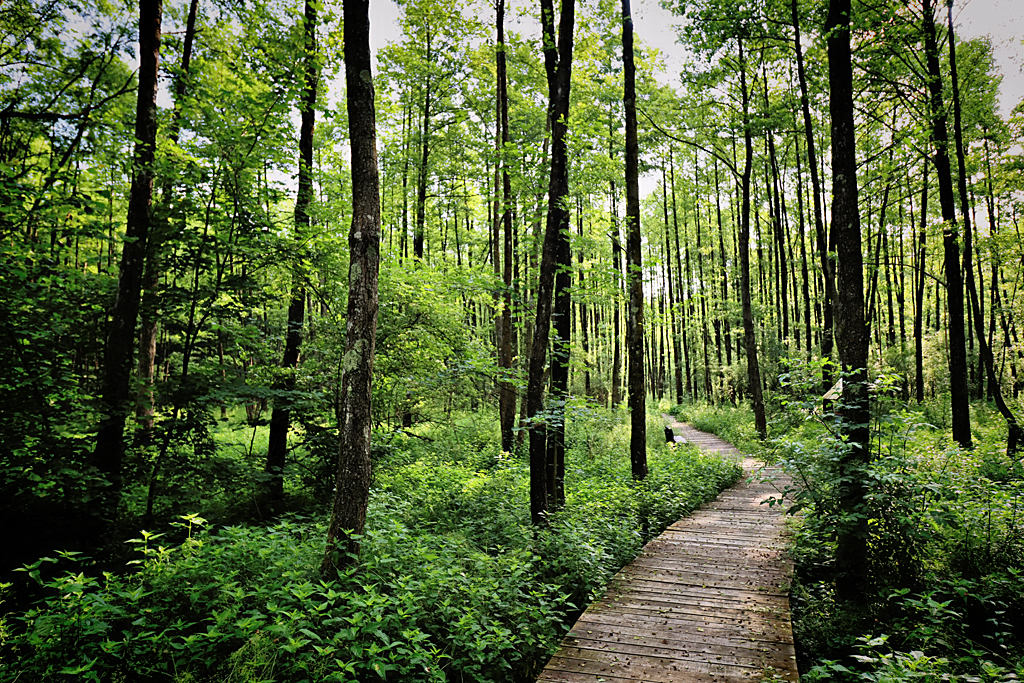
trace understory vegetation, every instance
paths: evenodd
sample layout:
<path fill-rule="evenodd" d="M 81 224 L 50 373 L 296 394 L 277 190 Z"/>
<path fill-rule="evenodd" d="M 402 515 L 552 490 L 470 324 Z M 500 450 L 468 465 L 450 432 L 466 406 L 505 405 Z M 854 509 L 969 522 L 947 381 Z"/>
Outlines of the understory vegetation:
<path fill-rule="evenodd" d="M 326 508 L 315 504 L 265 525 L 219 525 L 197 513 L 187 514 L 161 533 L 145 531 L 131 541 L 130 565 L 114 571 L 74 552 L 57 553 L 26 566 L 6 588 L 8 596 L 35 588 L 36 601 L 0 620 L 0 681 L 87 680 L 262 681 L 529 681 L 534 677 L 578 614 L 621 566 L 634 558 L 645 541 L 735 481 L 740 471 L 734 464 L 700 454 L 695 447 L 660 442 L 661 417 L 650 416 L 650 476 L 636 484 L 630 474 L 628 415 L 576 400 L 567 411 L 566 503 L 544 530 L 530 527 L 526 459 L 500 451 L 496 418 L 480 414 L 453 415 L 449 422 L 418 425 L 415 431 L 379 434 L 374 485 L 360 560 L 333 582 L 319 577 L 327 519 Z M 291 467 L 292 508 L 302 508 L 303 468 Z M 214 514 L 244 500 L 218 500 L 211 509 Z M 246 469 L 244 456 L 235 465 Z"/>
<path fill-rule="evenodd" d="M 1024 464 L 1006 457 L 1006 426 L 989 406 L 979 403 L 972 406 L 974 450 L 963 450 L 951 441 L 942 403 L 907 404 L 887 397 L 884 382 L 876 382 L 873 398 L 871 463 L 863 475 L 868 483 L 869 559 L 870 593 L 859 606 L 837 600 L 835 592 L 835 536 L 841 525 L 850 523 L 850 514 L 836 500 L 836 465 L 844 445 L 837 432 L 835 415 L 823 412 L 817 395 L 802 396 L 792 385 L 773 402 L 769 439 L 755 452 L 785 468 L 794 478 L 794 489 L 787 492 L 793 532 L 793 555 L 797 566 L 790 598 L 802 681 L 1015 681 L 1024 673 Z M 680 418 L 730 439 L 753 433 L 753 420 L 748 410 L 703 404 L 677 407 Z"/>

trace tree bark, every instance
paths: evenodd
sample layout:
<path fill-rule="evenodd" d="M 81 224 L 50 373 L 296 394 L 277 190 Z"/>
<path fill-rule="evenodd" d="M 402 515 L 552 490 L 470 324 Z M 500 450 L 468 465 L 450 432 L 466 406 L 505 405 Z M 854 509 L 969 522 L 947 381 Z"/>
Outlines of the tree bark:
<path fill-rule="evenodd" d="M 865 493 L 865 468 L 869 460 L 869 399 L 867 387 L 867 364 L 870 335 L 865 319 L 862 251 L 857 182 L 850 33 L 851 0 L 831 0 L 826 25 L 829 65 L 829 106 L 831 121 L 833 186 L 832 227 L 837 249 L 836 339 L 843 369 L 842 429 L 847 438 L 839 462 L 839 503 L 844 513 L 851 516 L 851 521 L 840 524 L 837 534 L 836 562 L 839 574 L 836 581 L 837 597 L 847 601 L 863 600 L 866 595 L 868 517 L 863 511 Z"/>
<path fill-rule="evenodd" d="M 809 172 L 811 180 L 816 242 L 818 249 L 824 286 L 824 294 L 822 305 L 821 355 L 824 362 L 822 369 L 822 393 L 828 392 L 833 383 L 832 366 L 829 361 L 833 347 L 833 303 L 836 299 L 834 266 L 829 247 L 831 241 L 827 236 L 823 218 L 821 197 L 823 192 L 819 178 L 818 164 L 809 101 L 806 73 L 800 35 L 798 5 L 796 0 L 791 0 L 791 10 L 795 36 L 795 46 L 798 78 L 800 87 L 801 110 L 803 117 Z"/>
<path fill-rule="evenodd" d="M 915 313 L 913 327 L 913 333 L 915 341 L 915 398 L 918 403 L 922 403 L 924 399 L 923 341 L 925 278 L 926 273 L 925 260 L 927 253 L 927 203 L 929 191 L 928 176 L 928 161 L 926 157 L 923 161 L 922 195 L 920 211 L 920 224 L 916 254 L 915 291 Z"/>
<path fill-rule="evenodd" d="M 141 319 L 139 342 L 138 374 L 141 384 L 136 401 L 136 415 L 148 440 L 152 430 L 155 411 L 154 378 L 157 343 L 158 322 L 158 287 L 163 265 L 162 243 L 168 236 L 171 216 L 165 215 L 162 220 L 156 219 L 148 239 L 140 314 Z M 174 81 L 174 108 L 167 135 L 174 144 L 178 144 L 184 98 L 187 88 L 198 7 L 198 0 L 191 0 L 186 25 L 179 72 Z M 173 201 L 173 185 L 165 180 L 162 193 L 164 203 L 169 209 Z"/>
<path fill-rule="evenodd" d="M 294 214 L 295 242 L 301 245 L 307 236 L 311 222 L 309 208 L 313 198 L 312 170 L 313 162 L 313 142 L 319 69 L 317 61 L 316 25 L 317 21 L 316 4 L 311 0 L 306 0 L 304 11 L 304 60 L 303 87 L 300 99 L 300 121 L 298 179 Z M 291 397 L 279 394 L 275 399 L 270 421 L 265 472 L 268 476 L 268 491 L 271 509 L 275 511 L 284 499 L 284 470 L 287 458 L 287 440 L 291 422 Z M 288 311 L 285 349 L 280 366 L 286 375 L 276 384 L 278 391 L 293 393 L 296 386 L 295 372 L 298 364 L 305 320 L 306 287 L 304 275 L 295 271 L 292 278 L 292 290 Z M 297 264 L 297 270 L 303 267 Z"/>
<path fill-rule="evenodd" d="M 964 288 L 960 262 L 959 238 L 948 149 L 947 118 L 944 105 L 934 11 L 930 0 L 922 0 L 926 59 L 930 97 L 930 120 L 932 141 L 935 149 L 934 163 L 938 180 L 940 204 L 944 224 L 943 229 L 944 263 L 946 274 L 946 293 L 948 321 L 950 388 L 953 439 L 963 448 L 972 448 L 970 421 L 965 331 Z"/>
<path fill-rule="evenodd" d="M 749 252 L 750 230 L 750 184 L 753 154 L 752 137 L 752 126 L 749 113 L 749 94 L 746 78 L 746 65 L 743 48 L 743 43 L 740 38 L 738 44 L 743 123 L 744 129 L 744 165 L 741 175 L 742 204 L 741 209 L 741 226 L 739 238 L 739 252 L 741 271 L 741 299 L 747 367 L 747 374 L 755 420 L 755 429 L 762 439 L 767 437 L 767 428 L 752 308 L 750 284 L 750 257 Z"/>
<path fill-rule="evenodd" d="M 560 232 L 569 230 L 569 217 L 563 202 L 568 193 L 567 124 L 569 110 L 575 0 L 562 0 L 557 45 L 555 39 L 553 0 L 541 0 L 542 38 L 549 93 L 548 116 L 552 135 L 548 206 L 537 293 L 537 307 L 529 369 L 527 395 L 527 415 L 529 432 L 531 521 L 534 525 L 545 526 L 548 507 L 546 440 L 545 423 L 538 415 L 543 407 L 543 381 L 551 321 L 557 245 Z"/>
<path fill-rule="evenodd" d="M 635 480 L 644 480 L 648 471 L 646 452 L 646 395 L 644 383 L 644 323 L 639 184 L 639 150 L 637 133 L 633 23 L 629 0 L 622 0 L 622 36 L 624 71 L 625 143 L 626 209 L 627 236 L 626 255 L 626 277 L 629 300 L 627 320 L 627 349 L 628 357 L 627 380 L 628 402 L 631 414 L 630 454 L 632 475 Z"/>
<path fill-rule="evenodd" d="M 359 536 L 364 529 L 371 479 L 370 459 L 372 378 L 377 324 L 380 232 L 380 190 L 376 143 L 375 111 L 369 39 L 369 0 L 344 0 L 343 8 L 347 105 L 352 161 L 353 216 L 349 236 L 350 258 L 345 353 L 343 357 L 339 407 L 340 443 L 335 494 L 321 573 L 329 577 L 354 560 L 359 550 Z"/>
<path fill-rule="evenodd" d="M 1001 386 L 997 379 L 991 345 L 985 331 L 984 318 L 977 289 L 972 258 L 973 242 L 968 197 L 966 165 L 962 131 L 961 108 L 956 56 L 955 34 L 952 13 L 952 0 L 947 1 L 949 56 L 954 114 L 954 139 L 959 172 L 957 176 L 965 240 L 963 257 L 967 289 L 973 313 L 973 320 L 980 353 L 985 370 L 990 391 L 998 409 L 1006 422 L 1008 431 L 1007 446 L 1007 457 L 1014 462 L 1017 449 L 1024 434 L 1015 416 L 1005 402 Z"/>
<path fill-rule="evenodd" d="M 100 525 L 107 525 L 116 515 L 122 489 L 122 466 L 125 450 L 124 432 L 133 396 L 131 386 L 135 330 L 139 312 L 147 241 L 150 227 L 157 126 L 156 122 L 159 57 L 161 38 L 162 0 L 139 0 L 139 81 L 136 110 L 135 137 L 137 141 L 133 156 L 133 178 L 130 191 L 125 238 L 120 261 L 117 297 L 114 304 L 104 352 L 104 375 L 102 387 L 102 403 L 105 415 L 100 425 L 92 460 L 108 483 L 98 499 L 97 520 Z"/>
<path fill-rule="evenodd" d="M 501 434 L 502 450 L 511 453 L 514 449 L 514 430 L 516 411 L 516 396 L 515 389 L 508 375 L 511 371 L 513 358 L 512 341 L 512 302 L 513 270 L 511 184 L 508 163 L 504 155 L 510 139 L 508 115 L 507 76 L 507 62 L 505 52 L 504 22 L 505 0 L 498 0 L 496 11 L 496 52 L 498 127 L 498 163 L 500 167 L 501 188 L 495 188 L 501 203 L 495 225 L 494 236 L 498 240 L 499 226 L 503 228 L 501 277 L 503 285 L 500 316 L 496 319 L 498 346 L 499 388 L 499 418 Z"/>

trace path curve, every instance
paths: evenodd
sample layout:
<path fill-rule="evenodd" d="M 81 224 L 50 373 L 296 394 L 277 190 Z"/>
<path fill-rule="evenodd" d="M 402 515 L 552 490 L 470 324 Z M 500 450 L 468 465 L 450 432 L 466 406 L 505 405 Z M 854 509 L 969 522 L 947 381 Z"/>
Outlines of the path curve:
<path fill-rule="evenodd" d="M 782 474 L 741 453 L 728 442 L 679 422 L 670 422 L 676 436 L 744 465 L 743 480 L 648 543 L 637 558 L 613 577 L 604 596 L 584 612 L 538 678 L 538 683 L 581 683 L 641 681 L 649 683 L 751 683 L 767 679 L 798 681 L 790 617 L 788 592 L 793 566 L 786 554 L 784 516 L 780 507 L 763 504 L 789 482 Z"/>

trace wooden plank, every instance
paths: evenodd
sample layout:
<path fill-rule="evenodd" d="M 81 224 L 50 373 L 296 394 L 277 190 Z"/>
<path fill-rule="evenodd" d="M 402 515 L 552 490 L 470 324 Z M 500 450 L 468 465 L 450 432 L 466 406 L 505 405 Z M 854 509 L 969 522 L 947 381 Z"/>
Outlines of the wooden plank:
<path fill-rule="evenodd" d="M 662 535 L 648 543 L 637 558 L 611 580 L 604 596 L 588 607 L 540 675 L 537 682 L 578 683 L 643 681 L 649 683 L 754 683 L 773 675 L 789 681 L 798 681 L 789 611 L 788 588 L 794 566 L 785 555 L 786 542 L 782 508 L 763 503 L 789 484 L 788 479 L 745 458 L 746 479 L 694 514 L 671 525 Z M 677 423 L 672 426 L 690 442 L 738 461 L 744 456 L 725 442 Z"/>

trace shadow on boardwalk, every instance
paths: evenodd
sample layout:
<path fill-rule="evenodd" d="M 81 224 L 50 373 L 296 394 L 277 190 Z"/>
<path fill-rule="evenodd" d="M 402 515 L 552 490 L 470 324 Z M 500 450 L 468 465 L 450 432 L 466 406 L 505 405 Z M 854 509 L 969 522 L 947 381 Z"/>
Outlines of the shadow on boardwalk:
<path fill-rule="evenodd" d="M 671 424 L 676 434 L 703 448 L 743 463 L 745 477 L 719 497 L 673 525 L 645 546 L 640 555 L 613 578 L 605 595 L 586 609 L 537 680 L 552 683 L 643 681 L 653 683 L 681 682 L 736 683 L 769 679 L 798 681 L 790 618 L 788 589 L 793 567 L 785 554 L 784 516 L 779 507 L 761 504 L 787 483 L 778 471 L 763 470 L 776 481 L 762 482 L 760 462 L 742 456 L 733 446 L 714 436 L 677 422 Z"/>

